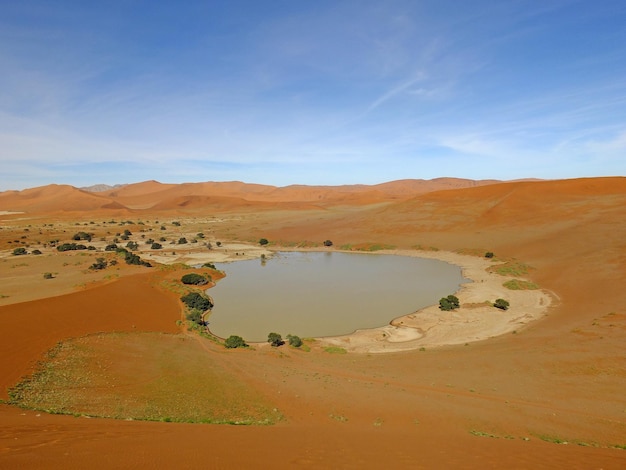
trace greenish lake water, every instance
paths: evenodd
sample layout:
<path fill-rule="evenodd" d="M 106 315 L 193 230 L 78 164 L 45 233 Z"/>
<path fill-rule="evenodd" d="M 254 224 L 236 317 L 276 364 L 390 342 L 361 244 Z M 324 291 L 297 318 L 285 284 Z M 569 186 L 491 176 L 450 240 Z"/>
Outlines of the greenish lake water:
<path fill-rule="evenodd" d="M 210 332 L 224 339 L 231 335 L 238 335 L 251 342 L 264 342 L 271 331 L 282 335 L 293 334 L 302 337 L 319 337 L 349 334 L 356 330 L 384 326 L 394 319 L 438 302 L 440 298 L 456 292 L 462 283 L 469 282 L 462 276 L 460 267 L 438 260 L 390 255 L 325 252 L 280 252 L 265 260 L 249 260 L 215 264 L 218 269 L 225 271 L 227 276 L 207 291 L 216 303 L 208 319 Z"/>

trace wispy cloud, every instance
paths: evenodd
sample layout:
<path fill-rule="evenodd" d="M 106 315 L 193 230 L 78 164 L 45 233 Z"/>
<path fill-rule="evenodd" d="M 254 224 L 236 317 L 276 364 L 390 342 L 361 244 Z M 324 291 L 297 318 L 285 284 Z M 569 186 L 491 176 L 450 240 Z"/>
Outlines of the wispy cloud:
<path fill-rule="evenodd" d="M 4 10 L 0 25 L 0 189 L 39 183 L 103 177 L 143 180 L 237 179 L 271 183 L 371 182 L 404 177 L 436 177 L 444 173 L 472 177 L 549 177 L 593 174 L 603 170 L 626 175 L 626 162 L 623 158 L 626 97 L 626 56 L 623 50 L 625 11 L 617 5 L 590 6 L 565 0 L 538 7 L 529 0 L 509 3 L 395 0 L 390 2 L 351 2 L 291 3 L 278 10 L 218 2 L 152 6 L 142 2 L 66 8 L 35 0 L 28 8 L 17 2 Z M 163 18 L 172 26 L 163 29 Z"/>

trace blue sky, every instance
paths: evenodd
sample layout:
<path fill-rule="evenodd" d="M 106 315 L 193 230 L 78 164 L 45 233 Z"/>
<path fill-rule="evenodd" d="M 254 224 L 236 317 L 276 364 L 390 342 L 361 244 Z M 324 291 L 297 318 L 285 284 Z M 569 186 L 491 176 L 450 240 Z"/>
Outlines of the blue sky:
<path fill-rule="evenodd" d="M 373 184 L 397 179 L 451 176 L 476 179 L 561 178 L 626 174 L 626 2 L 619 0 L 520 0 L 260 1 L 19 1 L 0 1 L 0 191 L 61 182 L 78 186 L 135 182 L 153 179 L 168 183 L 235 180 L 281 186 L 291 184 Z"/>

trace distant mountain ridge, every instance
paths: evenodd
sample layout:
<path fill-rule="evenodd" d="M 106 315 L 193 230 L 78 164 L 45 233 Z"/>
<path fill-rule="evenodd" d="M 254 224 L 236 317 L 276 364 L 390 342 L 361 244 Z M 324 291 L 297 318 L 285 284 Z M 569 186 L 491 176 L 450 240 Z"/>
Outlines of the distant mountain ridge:
<path fill-rule="evenodd" d="M 222 211 L 245 207 L 260 210 L 273 208 L 306 209 L 346 205 L 360 206 L 373 204 L 405 201 L 426 193 L 450 190 L 465 189 L 507 183 L 499 180 L 476 180 L 444 177 L 430 180 L 416 179 L 406 179 L 371 185 L 360 184 L 333 186 L 292 185 L 281 187 L 236 181 L 169 184 L 152 180 L 129 184 L 107 185 L 101 184 L 80 188 L 67 185 L 50 185 L 18 191 L 7 191 L 0 193 L 0 210 L 7 211 L 40 212 L 58 212 L 111 210 L 128 212 L 145 210 L 168 211 L 185 211 L 206 209 Z"/>
<path fill-rule="evenodd" d="M 102 184 L 97 184 L 90 186 L 77 188 L 84 191 L 93 192 L 102 192 L 125 186 L 127 184 L 118 184 L 111 186 L 112 185 Z"/>

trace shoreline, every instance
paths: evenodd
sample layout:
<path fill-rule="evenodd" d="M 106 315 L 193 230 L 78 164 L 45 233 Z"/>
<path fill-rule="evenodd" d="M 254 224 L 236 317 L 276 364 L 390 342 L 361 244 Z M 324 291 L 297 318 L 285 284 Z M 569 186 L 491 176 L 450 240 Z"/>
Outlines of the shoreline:
<path fill-rule="evenodd" d="M 346 335 L 315 337 L 316 341 L 323 346 L 333 346 L 340 347 L 350 352 L 371 353 L 397 352 L 470 343 L 484 340 L 521 330 L 530 323 L 546 316 L 549 308 L 553 303 L 554 296 L 543 289 L 527 290 L 512 290 L 502 286 L 506 281 L 514 279 L 524 280 L 523 276 L 505 276 L 486 270 L 503 262 L 478 256 L 461 254 L 447 251 L 425 251 L 406 249 L 390 249 L 358 254 L 405 256 L 440 260 L 459 267 L 464 278 L 468 279 L 455 294 L 459 299 L 462 307 L 453 311 L 440 311 L 438 303 L 392 320 L 385 326 L 358 330 Z M 199 253 L 191 251 L 181 252 L 176 256 L 147 256 L 152 260 L 169 264 L 173 262 L 232 262 L 260 258 L 262 254 L 270 257 L 276 252 L 334 252 L 355 253 L 354 251 L 320 247 L 307 248 L 297 247 L 259 247 L 241 242 L 230 242 L 220 249 Z M 493 303 L 498 297 L 510 301 L 510 308 L 505 311 L 493 307 Z M 249 342 L 262 347 L 264 342 Z"/>
<path fill-rule="evenodd" d="M 322 345 L 340 347 L 350 352 L 371 353 L 401 352 L 431 347 L 449 346 L 481 341 L 498 336 L 519 331 L 530 323 L 546 316 L 552 303 L 552 296 L 546 291 L 541 289 L 529 290 L 511 290 L 502 285 L 507 281 L 513 279 L 525 280 L 520 276 L 505 276 L 486 270 L 501 263 L 486 258 L 443 251 L 381 250 L 374 253 L 435 259 L 460 266 L 463 277 L 471 281 L 461 285 L 460 289 L 454 294 L 459 298 L 462 307 L 453 311 L 442 311 L 437 304 L 394 319 L 388 325 L 376 328 L 355 330 L 352 334 L 330 337 L 316 338 Z M 498 298 L 504 298 L 510 302 L 510 308 L 505 311 L 496 308 L 491 304 Z"/>

